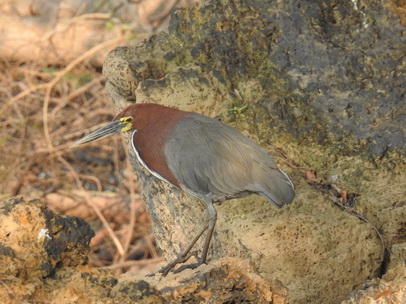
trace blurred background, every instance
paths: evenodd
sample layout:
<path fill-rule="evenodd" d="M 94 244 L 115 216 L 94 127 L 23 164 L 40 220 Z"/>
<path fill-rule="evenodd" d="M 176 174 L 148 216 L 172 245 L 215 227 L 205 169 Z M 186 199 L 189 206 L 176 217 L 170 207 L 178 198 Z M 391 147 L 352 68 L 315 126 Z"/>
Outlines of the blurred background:
<path fill-rule="evenodd" d="M 0 4 L 0 194 L 2 201 L 13 196 L 45 200 L 52 210 L 85 219 L 92 227 L 96 234 L 91 243 L 90 265 L 108 267 L 120 274 L 129 270 L 148 271 L 146 267 L 164 262 L 155 246 L 148 215 L 138 191 L 137 180 L 128 161 L 124 144 L 120 136 L 116 136 L 72 150 L 68 148 L 74 141 L 112 120 L 115 114 L 112 104 L 105 92 L 102 66 L 107 53 L 119 45 L 135 45 L 151 35 L 167 29 L 171 13 L 178 7 L 185 7 L 198 0 L 107 0 L 61 0 L 57 1 L 35 0 L 3 0 Z"/>

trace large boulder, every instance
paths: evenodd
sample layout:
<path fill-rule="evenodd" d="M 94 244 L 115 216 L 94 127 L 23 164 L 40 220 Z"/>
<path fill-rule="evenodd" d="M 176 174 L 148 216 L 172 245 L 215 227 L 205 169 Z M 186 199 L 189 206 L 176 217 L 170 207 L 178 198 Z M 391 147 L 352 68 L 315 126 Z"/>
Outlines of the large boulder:
<path fill-rule="evenodd" d="M 176 10 L 167 33 L 155 35 L 138 46 L 117 48 L 108 55 L 103 70 L 107 80 L 106 88 L 118 111 L 130 103 L 153 102 L 205 114 L 222 120 L 246 134 L 271 154 L 293 180 L 297 191 L 295 203 L 281 210 L 275 210 L 257 195 L 225 202 L 218 208 L 218 221 L 210 252 L 210 259 L 231 256 L 247 258 L 259 273 L 269 280 L 279 280 L 288 288 L 291 303 L 336 303 L 367 279 L 377 276 L 383 268 L 383 249 L 406 241 L 404 230 L 406 207 L 403 203 L 406 186 L 405 143 L 404 87 L 405 73 L 401 68 L 404 55 L 404 29 L 392 4 L 364 0 L 362 7 L 350 1 L 265 1 L 223 0 L 219 1 L 204 1 L 188 9 Z M 130 153 L 152 221 L 158 245 L 168 259 L 173 259 L 201 225 L 204 215 L 204 205 L 155 179 L 138 164 L 130 147 Z"/>

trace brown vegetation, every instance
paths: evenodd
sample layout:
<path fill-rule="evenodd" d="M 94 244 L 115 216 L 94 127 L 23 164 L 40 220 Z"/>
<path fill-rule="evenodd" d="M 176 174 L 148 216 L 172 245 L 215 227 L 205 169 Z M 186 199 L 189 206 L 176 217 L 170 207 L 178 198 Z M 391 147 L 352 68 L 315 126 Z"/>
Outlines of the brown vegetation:
<path fill-rule="evenodd" d="M 92 243 L 93 248 L 90 260 L 94 265 L 103 266 L 124 262 L 128 256 L 137 259 L 152 257 L 156 260 L 157 255 L 150 232 L 150 223 L 142 202 L 136 193 L 137 187 L 134 174 L 127 160 L 122 141 L 118 136 L 104 141 L 96 146 L 91 145 L 75 150 L 70 150 L 69 146 L 74 140 L 88 132 L 95 126 L 103 124 L 112 119 L 114 110 L 104 91 L 104 79 L 100 72 L 80 62 L 70 71 L 54 67 L 42 67 L 36 64 L 17 65 L 1 63 L 0 92 L 2 120 L 0 148 L 2 153 L 0 183 L 3 198 L 16 195 L 31 198 L 44 198 L 54 210 L 63 211 L 70 215 L 79 216 L 90 222 L 100 223 L 97 234 Z M 92 190 L 99 191 L 93 195 Z"/>
<path fill-rule="evenodd" d="M 135 265 L 148 265 L 148 262 L 136 262 L 149 257 L 154 264 L 163 260 L 158 255 L 150 229 L 150 223 L 144 204 L 137 193 L 138 189 L 135 175 L 127 159 L 122 139 L 117 135 L 94 145 L 90 145 L 73 150 L 68 148 L 73 141 L 112 119 L 114 115 L 114 109 L 104 90 L 105 81 L 98 67 L 110 49 L 127 42 L 124 30 L 104 35 L 108 30 L 103 25 L 108 19 L 81 11 L 74 16 L 47 16 L 46 21 L 50 26 L 54 17 L 58 18 L 58 24 L 67 23 L 65 31 L 76 32 L 76 41 L 70 41 L 73 37 L 50 27 L 42 28 L 41 24 L 35 22 L 28 28 L 21 15 L 33 19 L 46 13 L 33 6 L 29 13 L 23 5 L 11 9 L 12 3 L 3 3 L 0 14 L 5 14 L 20 26 L 25 35 L 34 33 L 23 45 L 19 39 L 4 39 L 15 35 L 17 27 L 6 26 L 3 20 L 3 41 L 8 43 L 7 51 L 2 47 L 0 65 L 0 149 L 2 157 L 0 161 L 0 196 L 3 200 L 12 196 L 22 196 L 27 199 L 36 198 L 44 199 L 52 209 L 72 216 L 78 216 L 93 224 L 96 235 L 92 241 L 91 265 L 112 266 L 118 273 Z M 161 8 L 154 6 L 148 10 L 148 0 L 136 7 L 138 26 L 154 29 L 160 26 L 165 18 L 157 20 L 153 18 L 159 10 L 164 10 L 159 16 L 167 16 L 174 3 Z M 53 48 L 60 55 L 58 47 L 68 47 L 67 42 L 72 44 L 70 56 L 55 65 L 55 52 L 48 48 Z M 101 40 L 91 48 L 80 40 L 81 34 L 98 36 Z M 18 53 L 19 62 L 10 61 L 10 55 Z M 145 37 L 145 33 L 132 38 L 132 43 Z M 79 25 L 88 27 L 86 31 L 76 31 Z M 27 52 L 28 41 L 35 48 Z M 99 21 L 99 26 L 94 26 L 95 19 Z M 64 44 L 58 43 L 62 36 Z"/>

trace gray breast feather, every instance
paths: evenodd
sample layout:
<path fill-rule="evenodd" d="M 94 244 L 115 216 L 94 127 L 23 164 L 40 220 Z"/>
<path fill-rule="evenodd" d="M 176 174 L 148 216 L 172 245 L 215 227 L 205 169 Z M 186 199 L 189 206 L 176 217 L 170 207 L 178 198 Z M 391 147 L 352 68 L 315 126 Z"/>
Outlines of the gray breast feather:
<path fill-rule="evenodd" d="M 278 169 L 272 158 L 245 136 L 228 126 L 218 121 L 199 114 L 193 114 L 180 121 L 177 125 L 168 135 L 168 139 L 165 146 L 165 153 L 169 168 L 185 189 L 201 198 L 205 196 L 220 200 L 232 197 L 245 192 L 254 192 L 261 195 L 278 207 L 291 203 L 295 195 L 292 183 L 285 173 Z"/>

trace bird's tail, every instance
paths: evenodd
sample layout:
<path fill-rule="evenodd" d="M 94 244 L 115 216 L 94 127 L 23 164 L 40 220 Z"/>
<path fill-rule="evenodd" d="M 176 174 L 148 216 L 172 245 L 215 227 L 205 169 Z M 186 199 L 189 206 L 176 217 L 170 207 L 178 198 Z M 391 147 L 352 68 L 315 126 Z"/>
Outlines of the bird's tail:
<path fill-rule="evenodd" d="M 280 208 L 288 204 L 292 203 L 295 197 L 295 192 L 294 187 L 292 182 L 284 171 L 279 169 L 273 170 L 270 176 L 268 174 L 267 180 L 263 182 L 258 192 L 262 196 L 275 206 L 275 207 Z"/>

